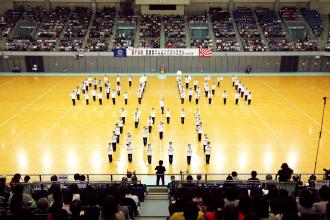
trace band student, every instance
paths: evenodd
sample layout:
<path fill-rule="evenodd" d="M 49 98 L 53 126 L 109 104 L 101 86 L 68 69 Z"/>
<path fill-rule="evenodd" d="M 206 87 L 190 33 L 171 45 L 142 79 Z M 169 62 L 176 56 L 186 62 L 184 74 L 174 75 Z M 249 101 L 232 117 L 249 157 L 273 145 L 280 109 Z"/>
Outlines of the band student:
<path fill-rule="evenodd" d="M 168 154 L 169 160 L 169 161 L 170 166 L 173 162 L 173 158 L 174 150 L 172 142 L 169 142 Z"/>
<path fill-rule="evenodd" d="M 152 160 L 152 151 L 151 144 L 149 143 L 146 150 L 147 152 L 148 165 L 149 164 L 151 164 Z"/>

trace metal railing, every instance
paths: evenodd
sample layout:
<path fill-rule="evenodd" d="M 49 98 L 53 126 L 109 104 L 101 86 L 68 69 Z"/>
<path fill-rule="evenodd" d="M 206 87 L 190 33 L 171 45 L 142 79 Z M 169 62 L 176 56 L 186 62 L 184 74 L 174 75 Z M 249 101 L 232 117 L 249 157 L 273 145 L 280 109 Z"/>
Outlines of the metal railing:
<path fill-rule="evenodd" d="M 215 181 L 226 180 L 228 173 L 197 173 L 179 172 L 181 173 L 168 174 L 164 174 L 165 185 L 171 182 L 171 176 L 175 176 L 175 180 L 185 181 L 188 175 L 193 176 L 193 179 L 196 179 L 197 175 L 201 175 L 203 180 L 208 181 Z M 87 182 L 110 182 L 121 181 L 123 177 L 127 177 L 127 173 L 123 174 L 79 174 L 85 176 Z M 22 178 L 26 175 L 30 175 L 30 182 L 45 182 L 50 181 L 51 176 L 56 175 L 60 181 L 74 181 L 74 174 L 21 174 Z M 156 185 L 156 181 L 157 175 L 155 174 L 135 173 L 135 174 L 140 182 L 147 185 Z M 300 174 L 294 174 L 300 176 L 301 181 L 307 184 L 309 177 L 313 174 L 307 173 Z M 239 179 L 243 181 L 247 180 L 251 177 L 250 173 L 239 173 Z M 257 177 L 261 180 L 266 180 L 265 176 L 269 173 L 259 173 Z M 8 183 L 14 174 L 0 174 L 0 177 L 5 175 Z M 322 173 L 315 174 L 317 180 L 323 180 L 324 174 Z M 271 173 L 273 180 L 276 180 L 276 173 Z"/>

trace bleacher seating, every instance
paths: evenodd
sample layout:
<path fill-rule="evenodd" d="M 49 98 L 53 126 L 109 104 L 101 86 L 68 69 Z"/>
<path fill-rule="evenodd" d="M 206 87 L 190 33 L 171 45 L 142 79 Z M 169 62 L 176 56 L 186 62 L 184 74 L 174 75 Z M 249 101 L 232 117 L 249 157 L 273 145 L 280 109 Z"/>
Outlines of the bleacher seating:
<path fill-rule="evenodd" d="M 323 26 L 321 16 L 316 10 L 313 10 L 304 8 L 301 10 L 303 15 L 311 29 L 314 35 L 318 37 L 322 34 L 323 28 Z"/>
<path fill-rule="evenodd" d="M 330 28 L 328 31 L 328 42 L 327 42 L 325 50 L 328 51 L 330 51 Z M 328 18 L 329 24 L 330 22 L 330 15 L 329 13 Z"/>
<path fill-rule="evenodd" d="M 265 8 L 257 8 L 255 12 L 257 16 L 264 35 L 267 40 L 268 38 L 268 46 L 271 51 L 289 51 L 294 49 L 294 45 L 287 40 L 286 37 L 287 33 L 283 30 L 282 23 L 281 19 L 278 18 L 276 12 L 272 10 Z"/>
<path fill-rule="evenodd" d="M 138 47 L 159 48 L 161 36 L 160 30 L 162 21 L 164 25 L 165 48 L 186 48 L 188 43 L 193 48 L 211 48 L 217 51 L 263 51 L 290 51 L 294 50 L 303 51 L 315 51 L 320 50 L 317 40 L 313 36 L 319 37 L 324 29 L 320 15 L 317 11 L 305 8 L 301 9 L 294 7 L 286 7 L 279 10 L 280 19 L 275 11 L 265 8 L 256 8 L 255 12 L 245 7 L 238 7 L 233 13 L 233 19 L 228 9 L 210 8 L 209 13 L 215 38 L 209 36 L 209 21 L 206 13 L 191 15 L 187 16 L 190 33 L 190 42 L 186 42 L 186 29 L 184 16 L 178 15 L 163 16 L 155 15 L 140 15 L 140 31 L 136 34 L 138 16 L 116 15 L 116 9 L 112 7 L 106 7 L 96 12 L 92 19 L 92 11 L 85 7 L 68 8 L 64 7 L 55 7 L 48 12 L 42 7 L 18 7 L 13 10 L 9 10 L 1 17 L 0 26 L 4 39 L 3 46 L 5 50 L 18 51 L 107 51 L 116 48 L 135 47 L 136 36 L 140 35 Z M 313 37 L 308 33 L 303 39 L 292 41 L 293 35 L 288 34 L 284 22 L 297 22 L 307 25 L 312 29 Z M 234 25 L 234 19 L 236 23 L 241 42 L 238 42 Z M 21 33 L 19 27 L 28 25 L 31 31 L 24 32 L 23 27 Z M 326 46 L 325 51 L 330 51 L 330 39 Z M 110 39 L 112 39 L 112 48 L 109 48 Z M 116 34 L 112 37 L 114 28 L 116 28 Z M 262 31 L 262 35 L 259 29 L 257 19 Z M 86 34 L 90 25 L 90 31 Z"/>
<path fill-rule="evenodd" d="M 305 22 L 304 18 L 301 12 L 298 8 L 294 7 L 286 7 L 281 9 L 280 10 L 279 12 L 281 17 L 285 22 Z M 305 39 L 303 39 L 293 42 L 295 49 L 299 51 L 316 51 L 320 49 L 318 44 L 315 40 L 311 39 L 310 40 L 306 34 L 304 38 Z"/>
<path fill-rule="evenodd" d="M 184 48 L 186 47 L 185 38 L 185 24 L 184 17 L 179 15 L 175 16 L 164 16 L 163 18 L 165 37 L 165 48 Z"/>
<path fill-rule="evenodd" d="M 159 48 L 160 46 L 160 29 L 161 25 L 160 16 L 156 15 L 143 15 L 141 16 L 140 37 L 140 47 L 149 48 Z"/>
<path fill-rule="evenodd" d="M 234 26 L 231 16 L 230 18 L 230 14 L 227 10 L 223 10 L 220 8 L 210 8 L 210 14 L 213 27 L 214 35 L 215 33 L 217 51 L 240 51 L 240 46 L 236 39 L 236 35 L 235 33 Z"/>
<path fill-rule="evenodd" d="M 238 8 L 234 11 L 234 15 L 238 31 L 242 40 L 243 47 L 244 51 L 265 51 L 266 47 L 262 42 L 261 38 L 261 34 L 258 28 L 256 20 L 254 19 L 253 12 L 250 8 L 242 7 Z"/>

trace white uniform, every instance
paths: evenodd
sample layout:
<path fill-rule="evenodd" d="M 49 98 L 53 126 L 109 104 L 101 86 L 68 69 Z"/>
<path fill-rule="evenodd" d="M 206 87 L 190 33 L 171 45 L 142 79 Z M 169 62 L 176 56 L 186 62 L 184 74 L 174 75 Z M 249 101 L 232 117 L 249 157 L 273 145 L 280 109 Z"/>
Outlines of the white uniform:
<path fill-rule="evenodd" d="M 187 156 L 192 156 L 192 149 L 191 148 L 187 148 Z"/>
<path fill-rule="evenodd" d="M 152 156 L 152 148 L 151 147 L 147 147 L 147 151 L 146 149 L 147 153 L 147 156 Z"/>
<path fill-rule="evenodd" d="M 126 93 L 124 93 L 123 97 L 125 98 L 123 99 L 128 99 L 128 94 Z"/>

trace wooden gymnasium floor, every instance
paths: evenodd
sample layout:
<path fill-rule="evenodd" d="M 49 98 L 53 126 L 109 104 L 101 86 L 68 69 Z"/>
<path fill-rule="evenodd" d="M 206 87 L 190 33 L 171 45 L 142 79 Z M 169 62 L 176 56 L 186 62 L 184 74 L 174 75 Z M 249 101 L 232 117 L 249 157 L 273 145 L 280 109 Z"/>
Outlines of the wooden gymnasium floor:
<path fill-rule="evenodd" d="M 114 107 L 109 99 L 101 106 L 96 102 L 86 106 L 83 99 L 73 108 L 69 94 L 86 76 L 1 76 L 0 87 L 0 159 L 1 163 L 0 174 L 20 172 L 25 173 L 125 173 L 127 169 L 135 170 L 139 173 L 152 173 L 159 159 L 163 159 L 169 173 L 177 173 L 181 170 L 190 172 L 227 173 L 233 170 L 243 173 L 249 173 L 253 168 L 260 173 L 277 172 L 282 162 L 287 162 L 297 172 L 312 172 L 313 168 L 320 125 L 323 102 L 322 96 L 330 96 L 330 76 L 243 76 L 239 77 L 253 93 L 252 107 L 240 100 L 239 105 L 235 107 L 233 99 L 234 92 L 230 76 L 225 76 L 220 89 L 216 89 L 216 95 L 212 105 L 207 104 L 207 100 L 203 95 L 198 106 L 204 126 L 204 132 L 209 135 L 212 148 L 211 165 L 206 165 L 201 145 L 197 140 L 193 113 L 197 106 L 186 100 L 183 106 L 186 112 L 186 123 L 181 125 L 179 115 L 181 107 L 175 77 L 167 77 L 164 81 L 155 76 L 150 76 L 142 103 L 138 106 L 136 96 L 138 85 L 138 76 L 133 76 L 133 87 L 128 89 L 127 76 L 121 77 L 122 91 L 128 91 L 129 98 L 127 123 L 124 127 L 124 134 L 131 132 L 133 136 L 133 163 L 128 165 L 126 147 L 122 146 L 114 155 L 114 162 L 109 164 L 107 156 L 107 144 L 110 139 L 110 135 L 120 115 L 120 108 L 124 106 L 122 95 Z M 153 159 L 151 167 L 147 165 L 146 152 L 142 144 L 142 129 L 153 106 L 157 109 L 156 124 L 150 137 L 153 148 Z M 329 162 L 330 148 L 330 110 L 328 105 L 325 113 L 324 130 L 317 171 L 321 172 L 324 167 L 330 168 Z M 171 109 L 171 124 L 165 126 L 164 139 L 160 142 L 158 132 L 158 124 L 160 119 L 159 98 L 165 97 L 165 105 Z M 175 153 L 173 166 L 169 166 L 167 156 L 168 141 L 174 141 Z M 186 147 L 189 142 L 193 147 L 192 163 L 189 168 L 186 163 Z M 141 112 L 139 128 L 135 130 L 133 122 L 133 112 L 137 106 Z M 229 93 L 228 105 L 224 106 L 220 97 L 225 88 Z M 110 76 L 111 85 L 115 85 L 115 78 Z M 198 76 L 199 84 L 202 86 L 203 77 Z M 125 145 L 122 136 L 120 144 Z M 100 74 L 97 79 L 104 79 Z M 213 75 L 212 80 L 217 80 Z"/>

